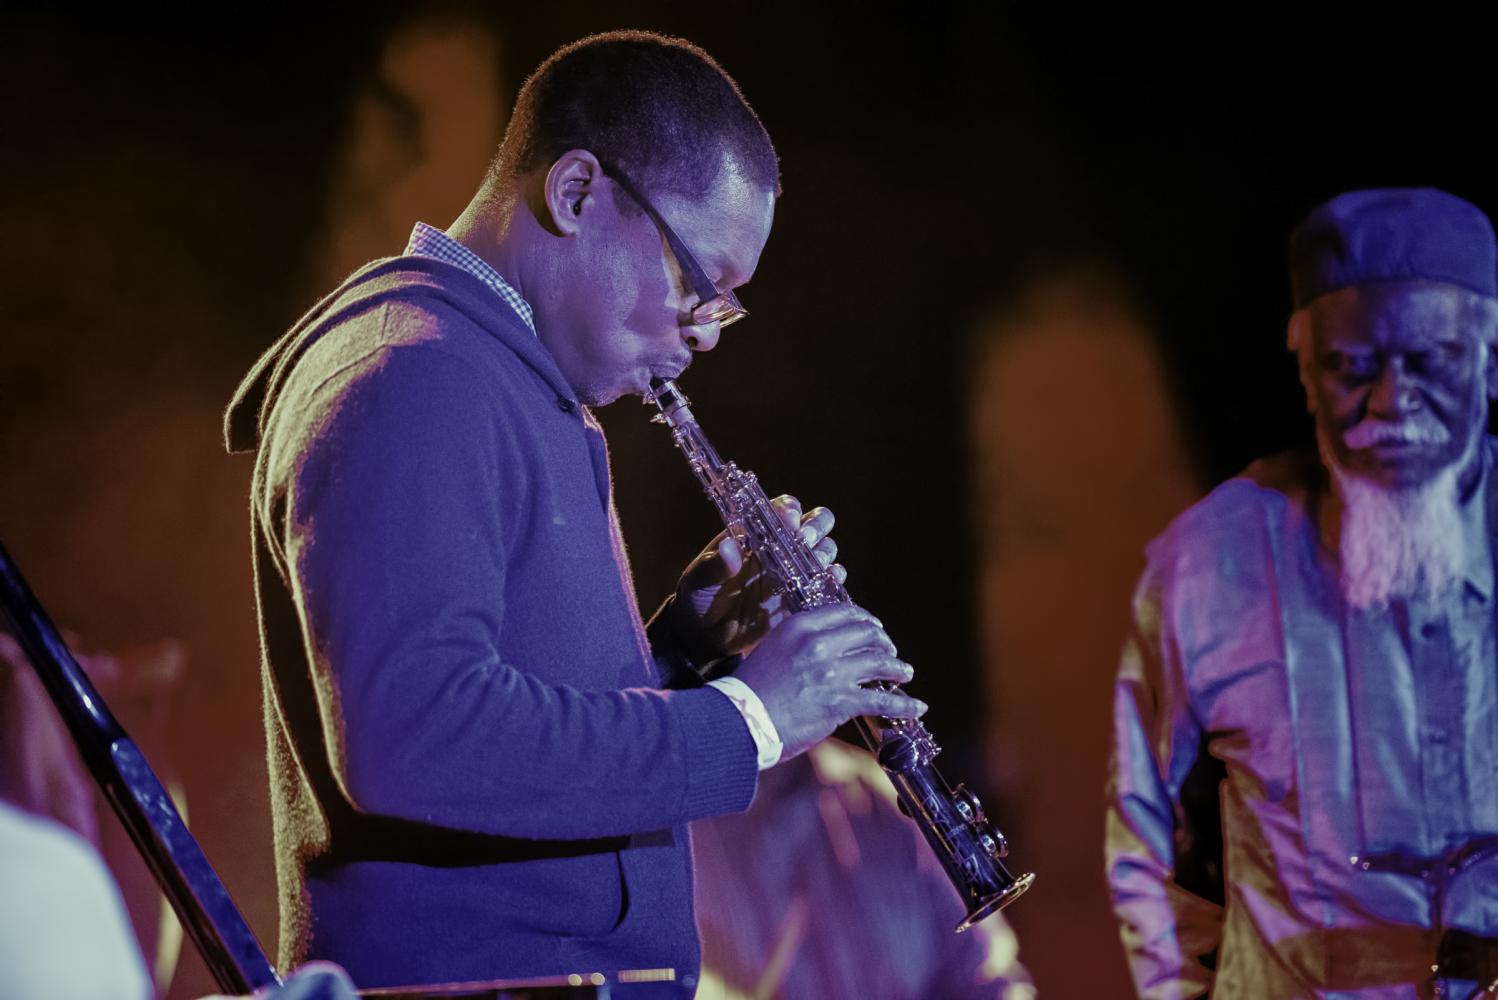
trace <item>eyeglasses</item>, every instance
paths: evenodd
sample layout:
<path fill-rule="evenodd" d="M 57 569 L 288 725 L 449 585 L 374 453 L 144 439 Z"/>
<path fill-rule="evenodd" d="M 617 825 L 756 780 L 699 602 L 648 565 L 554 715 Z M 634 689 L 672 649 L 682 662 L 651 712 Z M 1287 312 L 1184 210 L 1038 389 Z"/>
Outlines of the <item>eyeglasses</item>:
<path fill-rule="evenodd" d="M 690 325 L 705 325 L 716 322 L 720 327 L 727 326 L 749 315 L 732 290 L 721 290 L 710 278 L 684 243 L 645 196 L 621 172 L 609 165 L 600 163 L 604 175 L 610 178 L 646 212 L 664 237 L 693 292 L 700 299 L 690 312 Z"/>

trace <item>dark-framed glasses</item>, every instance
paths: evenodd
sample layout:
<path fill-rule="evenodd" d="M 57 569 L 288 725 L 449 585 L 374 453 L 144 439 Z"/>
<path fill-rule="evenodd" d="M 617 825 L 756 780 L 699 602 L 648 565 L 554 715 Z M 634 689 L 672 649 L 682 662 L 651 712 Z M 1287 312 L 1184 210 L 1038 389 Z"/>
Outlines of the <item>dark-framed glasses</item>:
<path fill-rule="evenodd" d="M 721 290 L 708 276 L 693 254 L 651 203 L 627 177 L 611 165 L 600 162 L 604 175 L 610 178 L 646 212 L 664 237 L 693 292 L 699 300 L 690 312 L 690 325 L 697 326 L 716 323 L 722 328 L 744 318 L 748 313 L 732 290 Z"/>

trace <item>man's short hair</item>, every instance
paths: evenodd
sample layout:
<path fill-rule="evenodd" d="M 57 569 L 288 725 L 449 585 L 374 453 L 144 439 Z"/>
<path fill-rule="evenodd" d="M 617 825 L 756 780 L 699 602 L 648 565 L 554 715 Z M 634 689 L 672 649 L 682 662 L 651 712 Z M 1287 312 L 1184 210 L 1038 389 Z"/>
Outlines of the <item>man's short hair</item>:
<path fill-rule="evenodd" d="M 753 184 L 779 193 L 779 164 L 770 137 L 734 82 L 706 52 L 685 40 L 637 31 L 618 31 L 586 37 L 560 49 L 541 64 L 522 85 L 504 139 L 489 172 L 489 184 L 548 166 L 569 149 L 584 149 L 621 170 L 646 191 L 668 191 L 700 200 L 710 192 L 728 154 Z"/>

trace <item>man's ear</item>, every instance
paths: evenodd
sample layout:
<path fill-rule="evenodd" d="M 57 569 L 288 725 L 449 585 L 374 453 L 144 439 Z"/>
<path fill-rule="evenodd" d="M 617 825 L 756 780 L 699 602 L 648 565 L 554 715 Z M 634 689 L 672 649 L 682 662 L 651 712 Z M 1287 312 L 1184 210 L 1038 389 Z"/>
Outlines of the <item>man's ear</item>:
<path fill-rule="evenodd" d="M 1498 400 L 1498 299 L 1468 292 L 1465 321 L 1475 333 L 1475 337 L 1484 360 L 1484 370 L 1482 374 L 1486 395 L 1489 401 Z"/>
<path fill-rule="evenodd" d="M 587 150 L 575 149 L 563 153 L 552 165 L 545 178 L 542 194 L 546 220 L 555 231 L 565 236 L 575 235 L 582 227 L 589 214 L 600 205 L 599 197 L 604 175 L 597 158 Z"/>
<path fill-rule="evenodd" d="M 1309 365 L 1314 349 L 1312 345 L 1313 330 L 1309 307 L 1304 307 L 1292 313 L 1287 325 L 1287 348 L 1296 355 L 1298 373 L 1305 395 L 1307 412 L 1314 414 L 1316 410 L 1316 398 Z"/>

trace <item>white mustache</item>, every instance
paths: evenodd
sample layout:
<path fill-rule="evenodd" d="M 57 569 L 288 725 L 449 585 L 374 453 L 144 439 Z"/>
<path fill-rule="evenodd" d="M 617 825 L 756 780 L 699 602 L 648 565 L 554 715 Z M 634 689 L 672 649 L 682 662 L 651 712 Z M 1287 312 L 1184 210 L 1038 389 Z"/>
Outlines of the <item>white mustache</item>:
<path fill-rule="evenodd" d="M 1446 443 L 1451 436 L 1445 427 L 1433 419 L 1426 418 L 1396 423 L 1370 419 L 1363 420 L 1344 435 L 1344 441 L 1349 448 L 1357 450 L 1385 444 L 1437 445 Z"/>

